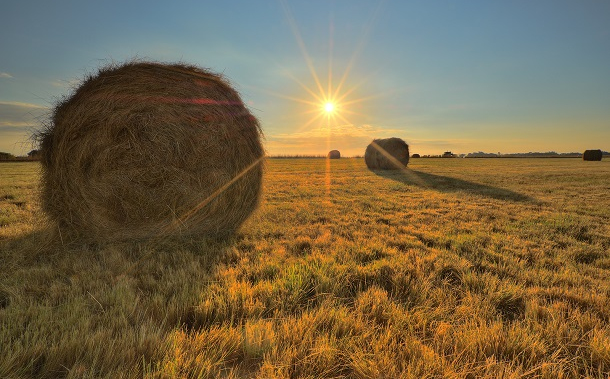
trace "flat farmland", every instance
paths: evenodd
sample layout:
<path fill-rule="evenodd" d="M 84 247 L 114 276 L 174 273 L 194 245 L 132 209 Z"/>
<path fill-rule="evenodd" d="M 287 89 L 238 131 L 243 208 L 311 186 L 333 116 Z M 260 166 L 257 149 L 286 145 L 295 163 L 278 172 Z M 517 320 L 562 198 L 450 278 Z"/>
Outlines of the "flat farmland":
<path fill-rule="evenodd" d="M 586 162 L 579 159 L 412 159 L 407 170 L 395 171 L 369 171 L 361 159 L 267 159 L 261 206 L 230 240 L 196 239 L 155 240 L 97 245 L 63 240 L 45 220 L 38 201 L 39 163 L 0 163 L 0 378 L 400 378 L 446 377 L 451 378 L 607 378 L 610 368 L 610 161 Z"/>

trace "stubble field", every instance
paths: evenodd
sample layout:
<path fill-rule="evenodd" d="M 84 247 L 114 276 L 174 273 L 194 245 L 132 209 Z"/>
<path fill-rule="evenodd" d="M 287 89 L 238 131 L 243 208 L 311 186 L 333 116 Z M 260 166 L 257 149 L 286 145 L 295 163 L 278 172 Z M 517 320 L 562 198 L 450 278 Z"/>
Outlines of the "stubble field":
<path fill-rule="evenodd" d="M 104 245 L 64 242 L 44 221 L 37 198 L 39 163 L 0 163 L 0 377 L 5 378 L 176 378 L 478 378 L 606 378 L 610 370 L 610 169 L 610 161 L 587 162 L 577 159 L 413 159 L 405 172 L 369 172 L 362 159 L 267 159 L 262 205 L 232 240 L 164 240 Z"/>

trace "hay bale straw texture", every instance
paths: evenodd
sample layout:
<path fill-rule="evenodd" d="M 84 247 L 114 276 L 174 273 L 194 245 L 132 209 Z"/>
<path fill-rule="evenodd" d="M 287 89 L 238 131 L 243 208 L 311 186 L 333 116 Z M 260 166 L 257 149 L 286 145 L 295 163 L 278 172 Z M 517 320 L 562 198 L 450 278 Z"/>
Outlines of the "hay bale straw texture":
<path fill-rule="evenodd" d="M 602 151 L 598 149 L 599 150 L 586 150 L 583 154 L 583 160 L 588 161 L 601 161 L 603 155 Z"/>
<path fill-rule="evenodd" d="M 369 169 L 381 169 L 386 170 L 401 169 L 406 167 L 409 161 L 409 148 L 405 141 L 399 138 L 393 137 L 392 138 L 382 139 L 374 139 L 367 147 L 365 153 L 365 163 Z"/>
<path fill-rule="evenodd" d="M 340 156 L 340 151 L 336 150 L 332 150 L 328 153 L 327 157 L 330 159 L 340 159 L 341 155 Z"/>
<path fill-rule="evenodd" d="M 261 190 L 264 150 L 261 143 L 262 134 L 258 121 L 244 105 L 239 95 L 224 78 L 205 69 L 185 64 L 165 64 L 153 62 L 129 62 L 103 68 L 95 75 L 89 76 L 72 94 L 57 104 L 49 124 L 39 135 L 42 153 L 42 207 L 62 233 L 102 241 L 177 235 L 226 235 L 236 231 L 258 205 Z"/>

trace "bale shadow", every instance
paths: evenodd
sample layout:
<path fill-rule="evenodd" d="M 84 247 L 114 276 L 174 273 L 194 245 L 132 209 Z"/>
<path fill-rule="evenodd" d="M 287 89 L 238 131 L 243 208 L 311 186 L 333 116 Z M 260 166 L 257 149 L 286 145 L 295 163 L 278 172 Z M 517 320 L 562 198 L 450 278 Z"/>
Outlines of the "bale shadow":
<path fill-rule="evenodd" d="M 518 202 L 536 202 L 535 198 L 510 190 L 503 188 L 491 186 L 446 176 L 427 173 L 407 168 L 403 170 L 370 170 L 376 175 L 409 185 L 425 188 L 430 188 L 442 192 L 457 192 L 461 191 L 479 196 L 500 200 Z"/>
<path fill-rule="evenodd" d="M 28 377 L 60 377 L 83 364 L 92 365 L 102 362 L 94 371 L 104 376 L 115 377 L 124 363 L 135 376 L 141 376 L 137 364 L 144 361 L 156 368 L 172 356 L 171 342 L 176 333 L 193 332 L 210 327 L 214 321 L 198 310 L 201 294 L 211 285 L 212 273 L 217 265 L 227 265 L 226 260 L 239 260 L 234 247 L 243 245 L 244 235 L 238 234 L 223 238 L 141 241 L 114 243 L 104 246 L 81 241 L 64 242 L 52 229 L 43 228 L 19 236 L 0 239 L 0 312 L 7 319 L 8 335 L 15 336 L 6 346 L 9 351 L 17 351 L 9 357 L 9 366 L 0 367 L 0 378 L 6 370 L 17 370 Z M 74 346 L 98 346 L 102 342 L 113 348 L 75 353 Z M 126 354 L 116 353 L 117 349 L 128 349 Z M 119 361 L 116 365 L 108 363 L 115 359 Z"/>
<path fill-rule="evenodd" d="M 0 239 L 0 273 L 21 272 L 15 275 L 28 276 L 23 273 L 29 270 L 40 273 L 17 285 L 18 291 L 26 295 L 36 307 L 48 300 L 50 290 L 60 288 L 69 294 L 72 286 L 86 286 L 87 279 L 107 285 L 109 289 L 116 284 L 115 281 L 124 278 L 132 285 L 137 287 L 139 293 L 146 299 L 155 295 L 166 296 L 166 301 L 171 300 L 173 293 L 155 293 L 159 288 L 175 286 L 180 280 L 185 285 L 195 283 L 201 291 L 208 285 L 207 279 L 218 265 L 227 265 L 237 262 L 241 259 L 245 236 L 241 233 L 196 238 L 178 237 L 171 238 L 134 240 L 106 243 L 99 243 L 82 240 L 65 241 L 55 228 L 42 227 L 28 233 L 15 237 Z M 177 309 L 167 313 L 156 315 L 158 325 L 190 327 L 190 313 L 196 302 L 191 303 L 185 303 L 183 309 Z M 7 307 L 14 299 L 0 291 L 0 309 Z M 91 268 L 91 279 L 83 275 L 83 261 Z M 70 278 L 78 278 L 73 284 Z"/>

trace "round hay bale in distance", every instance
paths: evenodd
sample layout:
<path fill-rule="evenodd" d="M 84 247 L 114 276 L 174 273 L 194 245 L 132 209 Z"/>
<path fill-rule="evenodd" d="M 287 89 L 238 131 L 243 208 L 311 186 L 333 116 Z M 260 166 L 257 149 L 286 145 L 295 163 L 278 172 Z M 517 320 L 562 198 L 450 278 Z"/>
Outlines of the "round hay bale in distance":
<path fill-rule="evenodd" d="M 262 132 L 258 121 L 244 105 L 239 95 L 223 77 L 205 69 L 185 64 L 167 64 L 152 62 L 129 62 L 103 68 L 95 75 L 90 76 L 70 95 L 56 105 L 50 123 L 39 134 L 42 157 L 42 207 L 64 235 L 101 241 L 181 235 L 226 235 L 236 231 L 258 205 L 261 190 L 264 152 L 261 142 Z"/>
<path fill-rule="evenodd" d="M 583 154 L 583 160 L 586 161 L 601 161 L 602 159 L 603 154 L 601 150 L 597 149 L 598 150 L 586 150 Z"/>
<path fill-rule="evenodd" d="M 373 140 L 367 147 L 365 153 L 365 163 L 369 169 L 381 169 L 386 170 L 401 169 L 407 166 L 409 159 L 409 149 L 407 143 L 399 138 L 394 137 L 390 138 Z"/>
<path fill-rule="evenodd" d="M 340 156 L 340 151 L 336 150 L 332 150 L 328 153 L 327 157 L 330 159 L 340 159 L 341 155 Z"/>

